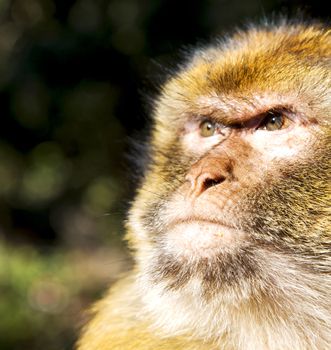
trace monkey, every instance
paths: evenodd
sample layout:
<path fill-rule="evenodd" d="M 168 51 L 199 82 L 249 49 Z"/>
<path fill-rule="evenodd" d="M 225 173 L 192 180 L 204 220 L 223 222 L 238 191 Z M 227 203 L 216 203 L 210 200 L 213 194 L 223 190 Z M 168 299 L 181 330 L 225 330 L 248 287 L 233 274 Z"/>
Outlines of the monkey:
<path fill-rule="evenodd" d="M 282 20 L 239 29 L 227 37 L 201 46 L 189 53 L 187 58 L 161 88 L 152 108 L 153 123 L 148 148 L 149 161 L 128 215 L 126 238 L 135 260 L 133 270 L 115 285 L 105 297 L 94 306 L 92 319 L 85 328 L 77 344 L 77 350 L 323 350 L 331 349 L 331 180 L 331 29 L 324 24 L 316 22 Z"/>

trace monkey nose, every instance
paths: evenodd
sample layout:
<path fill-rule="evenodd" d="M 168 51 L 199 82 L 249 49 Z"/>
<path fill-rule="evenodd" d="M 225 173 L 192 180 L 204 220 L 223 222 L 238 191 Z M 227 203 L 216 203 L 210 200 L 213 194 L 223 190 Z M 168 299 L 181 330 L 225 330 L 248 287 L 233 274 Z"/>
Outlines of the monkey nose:
<path fill-rule="evenodd" d="M 197 175 L 195 171 L 192 171 L 187 174 L 185 179 L 189 182 L 191 186 L 190 189 L 190 195 L 196 197 L 208 189 L 217 185 L 225 181 L 226 177 L 222 174 L 221 173 L 207 172 L 202 172 L 198 174 Z"/>

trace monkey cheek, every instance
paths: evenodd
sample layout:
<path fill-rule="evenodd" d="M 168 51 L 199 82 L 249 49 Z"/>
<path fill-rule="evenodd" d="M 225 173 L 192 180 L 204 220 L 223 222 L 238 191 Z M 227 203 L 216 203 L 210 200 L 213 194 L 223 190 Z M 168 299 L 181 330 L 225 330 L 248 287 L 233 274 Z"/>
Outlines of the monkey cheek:
<path fill-rule="evenodd" d="M 204 258 L 211 258 L 221 253 L 229 253 L 237 251 L 242 244 L 246 241 L 246 233 L 218 223 L 193 221 L 191 222 L 180 223 L 175 225 L 165 233 L 163 243 L 166 250 L 178 257 L 183 257 L 192 260 Z"/>

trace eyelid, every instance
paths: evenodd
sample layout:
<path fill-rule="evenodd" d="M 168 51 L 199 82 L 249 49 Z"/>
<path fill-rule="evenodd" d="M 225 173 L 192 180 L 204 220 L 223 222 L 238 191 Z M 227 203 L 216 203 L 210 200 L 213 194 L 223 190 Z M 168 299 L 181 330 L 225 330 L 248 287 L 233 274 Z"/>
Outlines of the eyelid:
<path fill-rule="evenodd" d="M 289 125 L 295 121 L 294 118 L 294 113 L 286 109 L 281 108 L 283 109 L 272 109 L 258 115 L 241 124 L 242 128 L 255 130 L 259 130 L 265 120 L 271 115 L 275 115 L 275 116 L 279 115 L 283 116 L 284 120 L 284 124 L 288 125 L 282 128 L 282 129 L 286 129 Z"/>

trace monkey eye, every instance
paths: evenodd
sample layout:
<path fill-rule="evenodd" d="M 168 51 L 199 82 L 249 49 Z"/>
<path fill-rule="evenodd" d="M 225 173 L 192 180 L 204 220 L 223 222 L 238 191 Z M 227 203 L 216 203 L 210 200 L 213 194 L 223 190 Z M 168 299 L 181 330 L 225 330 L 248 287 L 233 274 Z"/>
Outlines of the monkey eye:
<path fill-rule="evenodd" d="M 202 122 L 199 127 L 200 131 L 200 135 L 203 137 L 209 137 L 214 135 L 216 131 L 216 124 L 213 122 L 209 120 L 206 120 Z"/>
<path fill-rule="evenodd" d="M 282 129 L 287 126 L 287 119 L 285 115 L 281 112 L 275 111 L 270 111 L 265 114 L 265 115 L 262 121 L 259 125 L 257 129 L 263 129 L 269 131 L 273 131 Z"/>

